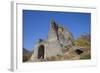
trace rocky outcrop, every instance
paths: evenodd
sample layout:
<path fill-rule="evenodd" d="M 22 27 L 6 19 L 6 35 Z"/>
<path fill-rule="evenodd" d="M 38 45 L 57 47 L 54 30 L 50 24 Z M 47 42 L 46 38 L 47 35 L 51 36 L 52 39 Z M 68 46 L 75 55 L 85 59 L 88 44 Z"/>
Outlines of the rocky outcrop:
<path fill-rule="evenodd" d="M 38 61 L 54 61 L 55 60 L 56 61 L 56 60 L 77 60 L 77 59 L 80 59 L 80 55 L 78 55 L 82 53 L 82 50 L 81 53 L 79 53 L 80 51 L 75 49 L 75 47 L 73 47 L 73 41 L 74 41 L 74 39 L 72 33 L 66 28 L 58 24 L 54 20 L 51 21 L 51 23 L 50 23 L 50 30 L 49 30 L 47 39 L 44 40 L 42 40 L 43 39 L 39 40 L 39 42 L 35 45 L 34 52 L 31 57 L 31 56 L 30 61 L 32 61 L 32 62 L 38 62 Z M 79 54 L 77 54 L 77 51 Z M 76 51 L 75 51 L 76 50 Z"/>

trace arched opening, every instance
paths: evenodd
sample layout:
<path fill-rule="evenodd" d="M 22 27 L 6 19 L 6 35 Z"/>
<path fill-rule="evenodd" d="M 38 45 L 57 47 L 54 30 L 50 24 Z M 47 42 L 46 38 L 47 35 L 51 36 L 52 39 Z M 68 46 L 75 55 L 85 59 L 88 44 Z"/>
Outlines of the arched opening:
<path fill-rule="evenodd" d="M 38 49 L 38 59 L 44 59 L 44 45 L 40 45 Z"/>

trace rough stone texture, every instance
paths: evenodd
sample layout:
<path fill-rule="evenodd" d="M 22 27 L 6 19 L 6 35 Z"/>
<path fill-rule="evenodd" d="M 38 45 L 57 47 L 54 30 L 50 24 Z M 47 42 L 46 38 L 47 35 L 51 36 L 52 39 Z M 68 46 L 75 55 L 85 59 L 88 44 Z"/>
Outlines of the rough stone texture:
<path fill-rule="evenodd" d="M 65 46 L 69 46 L 72 45 L 73 40 L 73 36 L 72 35 L 68 30 L 68 29 L 63 28 L 65 27 L 60 26 L 54 21 L 52 20 L 51 22 L 50 29 L 48 33 L 48 38 L 46 40 L 42 40 L 40 41 L 35 45 L 34 52 L 31 57 L 30 60 L 31 61 L 37 61 L 44 60 L 50 57 L 61 55 L 65 54 L 63 52 L 63 51 L 65 48 Z M 44 48 L 44 54 L 40 55 L 39 52 L 39 48 L 42 44 L 44 46 L 43 50 Z M 42 58 L 38 58 L 39 54 L 41 57 Z"/>

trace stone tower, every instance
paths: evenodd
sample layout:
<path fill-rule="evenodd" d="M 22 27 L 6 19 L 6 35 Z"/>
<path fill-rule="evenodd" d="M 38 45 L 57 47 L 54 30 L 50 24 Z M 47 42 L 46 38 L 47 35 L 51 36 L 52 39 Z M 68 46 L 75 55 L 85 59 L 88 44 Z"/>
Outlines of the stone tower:
<path fill-rule="evenodd" d="M 47 40 L 48 40 L 47 53 L 47 54 L 48 57 L 52 56 L 56 56 L 57 55 L 62 54 L 62 48 L 60 44 L 58 32 L 59 27 L 58 27 L 57 23 L 53 20 L 51 22 L 50 30 L 49 31 Z"/>

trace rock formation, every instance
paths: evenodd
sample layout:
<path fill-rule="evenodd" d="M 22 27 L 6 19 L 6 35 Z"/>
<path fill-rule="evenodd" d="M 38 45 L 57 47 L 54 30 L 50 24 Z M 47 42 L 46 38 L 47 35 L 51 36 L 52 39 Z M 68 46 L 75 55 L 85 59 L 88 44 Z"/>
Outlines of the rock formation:
<path fill-rule="evenodd" d="M 35 45 L 34 52 L 31 57 L 30 60 L 30 61 L 34 61 L 32 62 L 37 61 L 42 61 L 50 59 L 52 57 L 61 56 L 66 55 L 67 51 L 73 52 L 70 50 L 74 50 L 72 49 L 71 48 L 73 44 L 74 39 L 72 33 L 66 28 L 58 24 L 53 20 L 51 20 L 50 26 L 50 30 L 48 31 L 48 35 L 47 39 L 44 40 L 40 39 L 39 38 L 39 42 Z"/>

